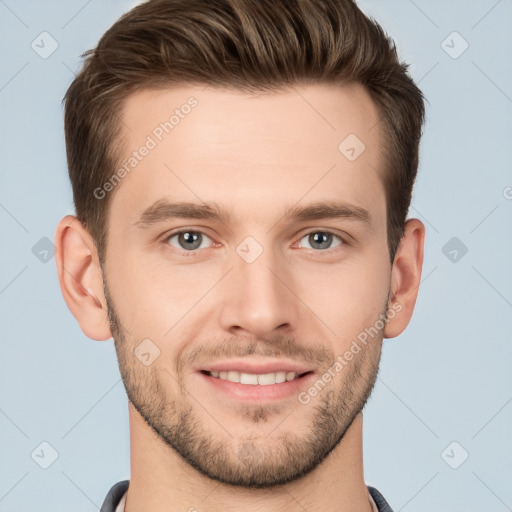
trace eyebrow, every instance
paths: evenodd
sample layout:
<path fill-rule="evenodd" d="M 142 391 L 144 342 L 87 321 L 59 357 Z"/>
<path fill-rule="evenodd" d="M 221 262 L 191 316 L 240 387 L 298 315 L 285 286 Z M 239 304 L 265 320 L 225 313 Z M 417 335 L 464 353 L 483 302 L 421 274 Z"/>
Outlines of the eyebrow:
<path fill-rule="evenodd" d="M 145 209 L 135 223 L 137 227 L 144 229 L 161 222 L 175 218 L 186 218 L 216 220 L 228 225 L 232 217 L 231 213 L 217 204 L 208 202 L 199 203 L 189 202 L 170 202 L 165 199 L 160 199 Z M 334 201 L 322 201 L 303 206 L 296 205 L 287 208 L 281 221 L 303 221 L 333 218 L 341 218 L 366 224 L 370 229 L 372 226 L 371 217 L 368 211 L 360 206 Z"/>

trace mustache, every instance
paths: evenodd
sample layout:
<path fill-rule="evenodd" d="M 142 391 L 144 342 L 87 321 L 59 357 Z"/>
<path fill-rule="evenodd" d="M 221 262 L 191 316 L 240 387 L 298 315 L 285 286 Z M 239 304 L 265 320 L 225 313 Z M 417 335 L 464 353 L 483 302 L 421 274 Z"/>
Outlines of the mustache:
<path fill-rule="evenodd" d="M 234 337 L 233 338 L 196 346 L 188 353 L 181 358 L 181 366 L 188 366 L 200 361 L 217 360 L 237 358 L 246 358 L 250 356 L 281 359 L 293 359 L 322 366 L 330 364 L 335 358 L 335 353 L 318 342 L 306 343 L 298 342 L 296 338 L 291 336 L 276 336 L 268 340 L 243 339 Z"/>

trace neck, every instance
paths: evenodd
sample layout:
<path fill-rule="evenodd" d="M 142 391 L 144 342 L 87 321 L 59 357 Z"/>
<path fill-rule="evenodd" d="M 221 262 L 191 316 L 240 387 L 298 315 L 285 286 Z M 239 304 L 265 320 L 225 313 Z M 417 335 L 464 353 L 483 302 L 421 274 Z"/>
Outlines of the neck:
<path fill-rule="evenodd" d="M 362 445 L 362 414 L 357 416 L 341 441 L 319 466 L 311 472 L 297 480 L 272 489 L 252 489 L 233 487 L 207 478 L 185 462 L 176 452 L 160 440 L 156 434 L 145 422 L 129 402 L 130 432 L 131 476 L 125 511 L 165 512 L 184 511 L 233 512 L 241 510 L 248 512 L 271 510 L 278 512 L 312 512 L 330 510 L 345 512 L 372 512 L 363 474 Z"/>

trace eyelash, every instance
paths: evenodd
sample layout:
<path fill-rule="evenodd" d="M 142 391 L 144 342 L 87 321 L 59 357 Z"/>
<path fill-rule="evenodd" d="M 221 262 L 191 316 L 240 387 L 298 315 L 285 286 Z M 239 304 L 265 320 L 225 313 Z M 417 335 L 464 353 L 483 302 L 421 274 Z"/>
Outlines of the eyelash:
<path fill-rule="evenodd" d="M 332 235 L 333 237 L 337 239 L 342 243 L 334 247 L 328 248 L 323 250 L 315 249 L 308 249 L 311 251 L 318 253 L 330 253 L 346 245 L 349 245 L 347 241 L 340 235 L 329 230 L 323 230 L 318 229 L 305 233 L 299 240 L 299 241 L 308 236 L 315 233 L 320 233 Z M 168 245 L 169 240 L 174 237 L 181 234 L 186 233 L 192 233 L 204 235 L 212 240 L 207 234 L 203 232 L 198 230 L 188 229 L 183 229 L 172 233 L 165 236 L 163 242 Z M 177 247 L 171 246 L 176 250 L 182 255 L 187 256 L 196 256 L 199 252 L 205 249 L 197 249 L 186 251 Z"/>

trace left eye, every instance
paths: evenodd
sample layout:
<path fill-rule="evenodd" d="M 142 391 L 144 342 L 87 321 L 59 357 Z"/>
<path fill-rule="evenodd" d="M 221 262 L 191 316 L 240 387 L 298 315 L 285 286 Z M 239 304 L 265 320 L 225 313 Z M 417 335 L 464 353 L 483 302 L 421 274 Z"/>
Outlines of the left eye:
<path fill-rule="evenodd" d="M 186 252 L 190 252 L 208 247 L 208 245 L 204 246 L 201 245 L 207 240 L 211 240 L 207 235 L 199 231 L 187 230 L 181 231 L 171 235 L 165 240 L 178 249 L 185 249 Z M 306 238 L 311 247 L 309 248 L 320 250 L 328 249 L 342 245 L 344 242 L 340 236 L 328 231 L 313 231 L 301 238 L 300 242 Z M 175 245 L 169 242 L 177 237 L 178 246 Z M 333 239 L 338 239 L 339 243 L 332 247 Z"/>
<path fill-rule="evenodd" d="M 333 238 L 337 238 L 340 242 L 336 246 L 342 245 L 343 241 L 341 237 L 330 232 L 326 231 L 313 231 L 304 236 L 301 240 L 307 239 L 309 243 L 313 245 L 312 249 L 328 249 L 332 248 L 331 246 Z"/>

